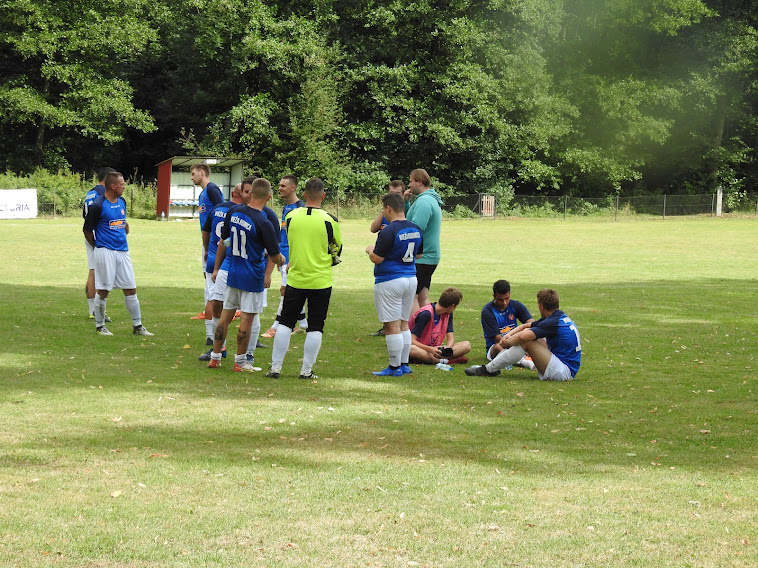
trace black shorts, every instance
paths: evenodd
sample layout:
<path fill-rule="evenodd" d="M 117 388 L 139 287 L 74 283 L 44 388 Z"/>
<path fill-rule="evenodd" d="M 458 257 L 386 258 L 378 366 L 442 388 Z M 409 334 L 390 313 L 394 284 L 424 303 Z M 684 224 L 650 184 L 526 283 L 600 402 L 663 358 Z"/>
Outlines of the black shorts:
<path fill-rule="evenodd" d="M 306 300 L 308 304 L 307 319 L 309 332 L 314 331 L 323 332 L 324 325 L 328 310 L 332 288 L 318 289 L 301 289 L 287 285 L 285 289 L 282 311 L 279 321 L 284 326 L 294 329 L 295 325 L 304 309 Z"/>
<path fill-rule="evenodd" d="M 437 267 L 437 265 L 423 264 L 416 263 L 416 272 L 417 282 L 416 295 L 424 288 L 429 289 L 431 284 L 431 278 Z"/>

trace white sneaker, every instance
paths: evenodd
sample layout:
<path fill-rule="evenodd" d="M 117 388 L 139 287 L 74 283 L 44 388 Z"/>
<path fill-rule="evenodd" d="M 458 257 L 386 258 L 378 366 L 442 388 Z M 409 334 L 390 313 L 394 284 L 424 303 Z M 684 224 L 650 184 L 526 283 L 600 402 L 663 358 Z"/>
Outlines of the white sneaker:
<path fill-rule="evenodd" d="M 111 336 L 113 335 L 104 325 L 96 328 L 96 333 L 100 335 L 107 336 Z"/>
<path fill-rule="evenodd" d="M 154 334 L 148 331 L 143 325 L 138 325 L 140 326 L 134 326 L 133 333 L 134 335 L 147 336 L 154 336 Z"/>

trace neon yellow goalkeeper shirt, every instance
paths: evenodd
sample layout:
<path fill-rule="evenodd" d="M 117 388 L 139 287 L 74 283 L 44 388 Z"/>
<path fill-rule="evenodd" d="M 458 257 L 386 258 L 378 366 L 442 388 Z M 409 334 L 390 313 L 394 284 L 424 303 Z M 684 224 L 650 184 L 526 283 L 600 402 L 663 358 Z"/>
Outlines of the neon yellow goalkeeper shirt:
<path fill-rule="evenodd" d="M 294 288 L 307 289 L 322 289 L 332 287 L 332 266 L 338 262 L 342 247 L 341 233 L 337 219 L 320 208 L 302 207 L 289 212 L 286 218 L 286 229 L 290 250 L 287 283 Z"/>

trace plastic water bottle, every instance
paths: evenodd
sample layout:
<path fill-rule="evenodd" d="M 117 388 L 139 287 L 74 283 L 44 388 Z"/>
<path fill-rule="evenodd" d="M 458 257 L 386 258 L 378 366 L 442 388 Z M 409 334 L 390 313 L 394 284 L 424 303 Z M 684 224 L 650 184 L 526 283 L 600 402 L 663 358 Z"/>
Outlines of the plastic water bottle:
<path fill-rule="evenodd" d="M 165 212 L 163 211 L 161 211 L 161 221 L 165 221 L 166 220 L 165 217 Z"/>
<path fill-rule="evenodd" d="M 445 371 L 452 371 L 453 367 L 449 364 L 440 362 L 441 363 L 436 364 L 436 368 Z"/>
<path fill-rule="evenodd" d="M 512 365 L 507 365 L 504 369 L 504 370 L 508 371 L 512 370 L 513 366 Z"/>

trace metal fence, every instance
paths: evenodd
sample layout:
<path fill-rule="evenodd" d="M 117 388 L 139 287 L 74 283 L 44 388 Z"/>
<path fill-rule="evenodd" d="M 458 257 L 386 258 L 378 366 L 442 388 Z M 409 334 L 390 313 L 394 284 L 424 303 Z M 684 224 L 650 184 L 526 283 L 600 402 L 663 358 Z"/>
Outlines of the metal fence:
<path fill-rule="evenodd" d="M 664 218 L 674 216 L 717 216 L 717 194 L 689 195 L 669 195 L 593 198 L 558 196 L 516 196 L 506 203 L 492 195 L 479 193 L 443 197 L 443 209 L 448 216 L 466 218 L 489 217 L 493 218 L 514 217 L 534 217 L 561 218 L 581 216 L 612 217 L 616 219 L 637 216 L 651 216 Z M 366 218 L 374 215 L 379 211 L 382 194 L 363 192 L 337 193 L 329 192 L 323 206 L 341 218 Z M 722 213 L 758 216 L 758 192 L 736 196 L 725 196 L 722 206 Z M 74 216 L 81 214 L 81 209 L 61 210 L 53 203 L 38 203 L 38 217 Z"/>
<path fill-rule="evenodd" d="M 656 195 L 596 198 L 557 196 L 516 196 L 507 201 L 497 199 L 495 195 L 478 193 L 443 197 L 443 209 L 449 216 L 465 218 L 488 217 L 532 217 L 565 218 L 569 216 L 598 216 L 618 218 L 638 216 L 668 217 L 673 216 L 717 216 L 717 194 L 687 195 Z M 353 192 L 339 195 L 328 194 L 324 206 L 331 211 L 336 211 L 340 218 L 365 217 L 380 208 L 381 194 L 360 192 Z M 758 216 L 758 193 L 724 196 L 721 209 L 722 214 L 734 214 Z"/>

